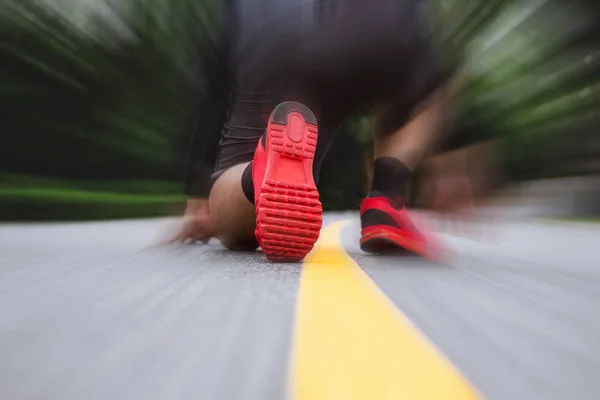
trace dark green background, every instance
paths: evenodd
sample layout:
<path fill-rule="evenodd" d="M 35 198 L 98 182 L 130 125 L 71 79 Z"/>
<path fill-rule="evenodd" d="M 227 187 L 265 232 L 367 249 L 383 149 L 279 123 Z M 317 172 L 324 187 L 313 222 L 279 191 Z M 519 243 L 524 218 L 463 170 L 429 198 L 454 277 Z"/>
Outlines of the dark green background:
<path fill-rule="evenodd" d="M 218 0 L 128 1 L 126 10 L 114 9 L 111 17 L 95 15 L 83 21 L 66 10 L 49 11 L 34 0 L 6 2 L 0 15 L 0 106 L 2 110 L 0 158 L 0 220 L 96 219 L 153 216 L 176 212 L 184 199 L 182 182 L 186 164 L 195 93 L 202 91 L 205 84 L 194 68 L 209 47 L 220 7 Z M 507 176 L 514 180 L 599 172 L 598 107 L 600 96 L 600 59 L 598 5 L 592 1 L 549 1 L 523 19 L 523 9 L 531 1 L 438 1 L 434 2 L 436 13 L 435 36 L 443 44 L 448 62 L 460 72 L 462 87 L 455 102 L 459 115 L 449 144 L 460 144 L 483 138 L 501 139 L 501 159 Z M 335 141 L 323 169 L 319 188 L 325 209 L 356 209 L 365 191 L 365 160 L 370 151 L 369 122 L 358 118 L 348 123 Z"/>

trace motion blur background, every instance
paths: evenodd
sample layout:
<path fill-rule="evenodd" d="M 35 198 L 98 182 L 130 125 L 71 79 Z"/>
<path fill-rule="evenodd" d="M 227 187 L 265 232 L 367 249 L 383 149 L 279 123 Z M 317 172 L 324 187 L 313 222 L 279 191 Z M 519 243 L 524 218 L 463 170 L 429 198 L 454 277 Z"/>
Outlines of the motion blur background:
<path fill-rule="evenodd" d="M 194 113 L 201 112 L 195 104 L 206 83 L 197 73 L 198 60 L 209 55 L 221 2 L 217 0 L 7 0 L 0 2 L 0 108 L 2 114 L 0 156 L 0 220 L 62 220 L 143 217 L 177 213 L 183 203 L 183 182 Z M 468 173 L 474 191 L 483 197 L 493 189 L 537 199 L 552 200 L 553 215 L 590 219 L 600 216 L 600 137 L 598 133 L 600 93 L 600 16 L 598 0 L 435 0 L 437 37 L 442 43 L 448 59 L 457 67 L 459 91 L 453 104 L 458 112 L 453 137 L 463 145 L 461 150 L 428 158 L 418 172 L 409 195 L 414 206 L 429 207 L 435 204 L 425 188 L 442 175 L 452 191 L 453 178 Z M 319 186 L 326 210 L 356 209 L 367 187 L 370 152 L 370 121 L 358 118 L 347 123 L 328 156 Z"/>

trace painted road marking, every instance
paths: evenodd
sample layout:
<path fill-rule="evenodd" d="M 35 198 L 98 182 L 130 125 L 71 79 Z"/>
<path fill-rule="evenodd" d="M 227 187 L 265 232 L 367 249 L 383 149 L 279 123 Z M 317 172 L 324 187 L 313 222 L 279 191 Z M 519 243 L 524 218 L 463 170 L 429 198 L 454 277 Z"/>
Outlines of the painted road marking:
<path fill-rule="evenodd" d="M 460 374 L 388 299 L 344 250 L 341 241 L 341 231 L 348 221 L 341 221 L 328 226 L 323 230 L 314 250 L 308 255 L 302 270 L 297 308 L 291 370 L 291 399 L 296 400 L 382 400 L 386 399 L 433 400 L 478 399 L 476 392 Z"/>

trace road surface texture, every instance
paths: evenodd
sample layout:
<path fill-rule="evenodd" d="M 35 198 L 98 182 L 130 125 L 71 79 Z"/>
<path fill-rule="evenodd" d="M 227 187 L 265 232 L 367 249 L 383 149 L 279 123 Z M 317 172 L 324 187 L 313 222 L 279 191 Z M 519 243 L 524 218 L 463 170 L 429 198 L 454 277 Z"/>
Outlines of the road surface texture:
<path fill-rule="evenodd" d="M 597 399 L 600 392 L 600 231 L 597 225 L 556 223 L 513 218 L 487 223 L 485 231 L 478 233 L 477 240 L 443 235 L 453 255 L 446 266 L 413 257 L 380 257 L 363 254 L 358 247 L 359 223 L 353 213 L 326 215 L 325 227 L 338 226 L 337 236 L 344 248 L 339 255 L 327 253 L 319 260 L 293 265 L 267 263 L 260 252 L 231 254 L 217 244 L 150 246 L 164 231 L 166 220 L 57 224 L 0 224 L 0 400 L 31 399 L 294 399 L 462 398 L 515 399 Z M 397 380 L 418 388 L 399 397 L 391 391 Z M 360 268 L 341 270 L 354 262 Z M 365 392 L 353 385 L 367 384 Z M 337 391 L 323 391 L 333 384 Z"/>

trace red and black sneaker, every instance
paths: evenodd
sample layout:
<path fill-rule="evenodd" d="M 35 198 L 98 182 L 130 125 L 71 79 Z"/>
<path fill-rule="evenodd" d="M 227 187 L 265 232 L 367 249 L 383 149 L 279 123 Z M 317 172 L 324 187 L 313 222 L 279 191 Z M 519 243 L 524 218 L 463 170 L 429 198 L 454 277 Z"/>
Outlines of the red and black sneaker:
<path fill-rule="evenodd" d="M 363 251 L 376 254 L 385 254 L 401 252 L 407 252 L 431 258 L 439 259 L 439 245 L 433 246 L 433 238 L 421 232 L 411 220 L 400 198 L 394 199 L 377 192 L 372 192 L 363 201 L 361 205 L 361 235 L 360 246 Z"/>
<path fill-rule="evenodd" d="M 322 223 L 322 208 L 313 175 L 313 162 L 317 144 L 318 134 L 317 122 L 313 113 L 304 105 L 294 102 L 285 102 L 276 107 L 270 117 L 267 129 L 255 152 L 252 174 L 254 186 L 256 213 L 256 237 L 264 253 L 269 260 L 279 262 L 296 262 L 302 260 L 312 249 L 319 236 Z"/>

